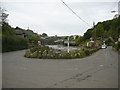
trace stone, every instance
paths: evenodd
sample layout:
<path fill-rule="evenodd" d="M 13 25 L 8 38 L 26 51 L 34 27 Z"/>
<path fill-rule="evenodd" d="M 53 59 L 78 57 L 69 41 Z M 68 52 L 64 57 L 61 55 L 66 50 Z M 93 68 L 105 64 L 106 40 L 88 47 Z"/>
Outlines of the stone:
<path fill-rule="evenodd" d="M 47 51 L 45 50 L 42 54 L 42 56 L 47 56 Z"/>

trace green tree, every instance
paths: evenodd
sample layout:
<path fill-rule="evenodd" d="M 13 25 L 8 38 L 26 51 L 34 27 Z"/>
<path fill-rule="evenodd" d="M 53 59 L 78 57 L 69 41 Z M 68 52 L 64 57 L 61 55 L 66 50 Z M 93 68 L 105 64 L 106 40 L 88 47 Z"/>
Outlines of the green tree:
<path fill-rule="evenodd" d="M 103 39 L 104 35 L 103 37 L 104 33 L 104 27 L 102 23 L 100 24 L 96 27 L 96 37 L 102 37 Z"/>
<path fill-rule="evenodd" d="M 43 32 L 42 37 L 47 37 L 48 36 L 45 32 L 44 34 Z"/>
<path fill-rule="evenodd" d="M 85 41 L 91 38 L 92 36 L 92 29 L 88 29 L 86 33 L 84 33 L 83 41 L 84 40 Z"/>

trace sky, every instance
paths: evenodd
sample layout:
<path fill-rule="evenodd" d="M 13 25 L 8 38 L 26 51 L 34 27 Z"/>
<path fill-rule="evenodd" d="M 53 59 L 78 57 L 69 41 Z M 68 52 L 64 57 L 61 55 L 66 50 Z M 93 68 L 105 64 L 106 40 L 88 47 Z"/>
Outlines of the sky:
<path fill-rule="evenodd" d="M 114 0 L 103 2 L 105 1 L 99 1 L 97 2 L 93 0 L 94 1 L 89 1 L 89 2 L 86 0 L 84 2 L 80 0 L 63 0 L 73 11 L 77 13 L 77 15 L 85 21 L 85 22 L 84 22 L 81 20 L 66 7 L 61 1 L 62 0 L 38 0 L 40 1 L 34 0 L 33 1 L 23 0 L 18 1 L 12 0 L 2 0 L 2 8 L 8 10 L 5 12 L 9 14 L 8 19 L 9 24 L 13 27 L 15 28 L 17 26 L 24 29 L 28 29 L 28 28 L 39 34 L 46 33 L 50 36 L 58 35 L 58 36 L 77 35 L 81 35 L 81 36 L 88 30 L 86 29 L 92 28 L 93 24 L 94 21 L 96 24 L 103 21 L 112 19 L 117 12 L 116 13 L 112 13 L 110 12 L 114 10 L 117 11 L 118 7 L 118 0 Z M 89 24 L 84 23 L 86 22 Z"/>

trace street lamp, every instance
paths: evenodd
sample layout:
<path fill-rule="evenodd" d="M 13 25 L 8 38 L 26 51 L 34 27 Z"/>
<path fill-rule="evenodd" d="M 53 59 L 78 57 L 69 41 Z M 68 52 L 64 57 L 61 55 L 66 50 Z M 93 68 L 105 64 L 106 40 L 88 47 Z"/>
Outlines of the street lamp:
<path fill-rule="evenodd" d="M 118 3 L 118 10 L 114 11 L 111 11 L 111 13 L 116 13 L 117 11 L 117 14 L 113 17 L 119 17 L 120 15 L 120 0 Z"/>
<path fill-rule="evenodd" d="M 115 18 L 119 17 L 119 14 L 115 14 L 114 17 Z M 111 13 L 115 13 L 119 11 L 111 11 Z"/>
<path fill-rule="evenodd" d="M 111 13 L 115 13 L 119 11 L 118 10 L 115 10 L 111 11 Z"/>

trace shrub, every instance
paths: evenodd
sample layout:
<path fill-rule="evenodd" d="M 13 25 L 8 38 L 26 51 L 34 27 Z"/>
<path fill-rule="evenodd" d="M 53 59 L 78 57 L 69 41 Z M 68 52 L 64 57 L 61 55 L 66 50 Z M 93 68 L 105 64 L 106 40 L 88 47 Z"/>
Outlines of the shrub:
<path fill-rule="evenodd" d="M 87 56 L 90 55 L 90 51 L 88 50 L 86 50 L 84 51 Z"/>
<path fill-rule="evenodd" d="M 18 37 L 13 36 L 15 37 L 6 36 L 2 36 L 2 52 L 6 52 L 18 50 L 27 49 L 28 48 L 28 44 L 26 39 Z"/>
<path fill-rule="evenodd" d="M 9 24 L 4 22 L 2 25 L 2 52 L 6 52 L 11 51 L 20 50 L 28 48 L 28 43 L 27 39 L 20 37 L 16 36 L 14 28 L 12 28 Z"/>
<path fill-rule="evenodd" d="M 119 50 L 120 48 L 120 42 L 113 44 L 113 47 L 117 50 Z"/>

